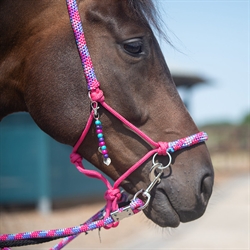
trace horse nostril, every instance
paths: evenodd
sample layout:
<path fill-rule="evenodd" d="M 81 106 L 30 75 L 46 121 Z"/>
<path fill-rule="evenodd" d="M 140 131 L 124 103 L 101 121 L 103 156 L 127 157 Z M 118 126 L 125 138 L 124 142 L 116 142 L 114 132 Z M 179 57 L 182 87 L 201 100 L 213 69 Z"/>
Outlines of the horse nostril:
<path fill-rule="evenodd" d="M 201 197 L 202 203 L 206 206 L 210 197 L 212 193 L 213 179 L 211 176 L 205 176 L 202 181 L 201 184 Z"/>

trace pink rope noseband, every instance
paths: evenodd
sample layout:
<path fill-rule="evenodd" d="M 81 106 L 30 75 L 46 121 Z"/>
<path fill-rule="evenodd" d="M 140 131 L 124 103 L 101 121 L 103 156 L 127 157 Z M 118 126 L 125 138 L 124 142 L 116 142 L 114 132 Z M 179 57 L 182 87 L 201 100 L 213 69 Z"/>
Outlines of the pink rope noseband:
<path fill-rule="evenodd" d="M 106 212 L 106 216 L 109 216 L 111 212 L 116 210 L 118 207 L 117 202 L 121 196 L 119 188 L 120 184 L 124 180 L 150 157 L 155 154 L 163 155 L 167 155 L 167 152 L 172 153 L 179 150 L 207 140 L 207 134 L 204 132 L 200 132 L 194 135 L 190 136 L 171 142 L 156 142 L 154 141 L 117 112 L 106 103 L 103 92 L 100 88 L 100 84 L 97 79 L 89 52 L 87 46 L 76 1 L 77 0 L 67 0 L 67 5 L 71 23 L 82 64 L 88 88 L 93 110 L 90 114 L 87 124 L 81 136 L 73 149 L 71 156 L 71 161 L 77 168 L 80 172 L 92 178 L 96 178 L 102 180 L 108 188 L 105 194 L 105 198 L 107 201 Z M 103 175 L 96 171 L 85 169 L 82 163 L 82 157 L 76 152 L 85 138 L 96 115 L 98 107 L 98 103 L 102 105 L 106 109 L 129 128 L 151 145 L 153 149 L 150 151 L 130 168 L 121 176 L 116 180 L 113 187 Z M 104 163 L 109 164 L 111 160 L 108 158 L 108 153 L 102 132 L 102 126 L 97 124 L 97 136 L 99 140 L 99 146 L 104 147 L 102 152 L 104 159 Z M 117 226 L 119 223 L 115 223 L 111 226 Z M 98 118 L 96 123 L 101 124 Z"/>

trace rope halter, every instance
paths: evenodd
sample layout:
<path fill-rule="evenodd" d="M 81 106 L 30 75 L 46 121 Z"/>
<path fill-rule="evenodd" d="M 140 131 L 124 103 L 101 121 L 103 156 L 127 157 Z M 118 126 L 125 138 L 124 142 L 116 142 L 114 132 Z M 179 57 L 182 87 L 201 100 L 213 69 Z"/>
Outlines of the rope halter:
<path fill-rule="evenodd" d="M 80 172 L 92 178 L 96 178 L 101 180 L 105 183 L 107 190 L 105 194 L 105 198 L 107 202 L 106 209 L 106 213 L 105 217 L 107 217 L 118 208 L 117 203 L 121 197 L 119 187 L 121 183 L 125 179 L 148 159 L 153 155 L 153 165 L 149 174 L 151 183 L 146 190 L 141 190 L 135 195 L 135 199 L 141 192 L 144 197 L 148 198 L 142 208 L 145 208 L 148 204 L 150 199 L 150 195 L 149 193 L 154 186 L 159 182 L 164 169 L 170 165 L 171 161 L 171 155 L 169 154 L 176 151 L 207 140 L 207 135 L 204 131 L 172 142 L 156 142 L 154 141 L 117 112 L 105 102 L 104 93 L 100 88 L 100 84 L 96 77 L 93 65 L 87 46 L 77 5 L 76 0 L 67 0 L 67 5 L 72 28 L 82 64 L 83 69 L 87 84 L 92 109 L 86 126 L 84 129 L 82 134 L 73 149 L 71 156 L 71 161 L 77 168 Z M 136 134 L 145 140 L 148 144 L 152 146 L 152 149 L 132 166 L 121 176 L 116 180 L 113 187 L 103 175 L 96 171 L 85 169 L 82 163 L 82 157 L 76 152 L 85 138 L 94 120 L 95 119 L 96 133 L 99 143 L 99 150 L 103 157 L 104 164 L 108 165 L 112 162 L 108 154 L 108 150 L 105 141 L 101 123 L 98 112 L 99 105 L 106 109 Z M 169 156 L 169 163 L 166 167 L 159 163 L 154 163 L 155 155 Z M 158 173 L 157 175 L 154 175 L 156 168 Z M 117 226 L 118 222 L 112 225 Z"/>

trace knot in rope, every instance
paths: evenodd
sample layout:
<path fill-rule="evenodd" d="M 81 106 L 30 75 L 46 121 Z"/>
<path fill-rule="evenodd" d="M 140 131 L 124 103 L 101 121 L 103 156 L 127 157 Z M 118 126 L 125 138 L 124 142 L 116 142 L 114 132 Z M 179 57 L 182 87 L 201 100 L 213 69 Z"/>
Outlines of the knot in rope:
<path fill-rule="evenodd" d="M 104 198 L 105 198 L 107 202 L 106 209 L 105 208 L 106 213 L 104 218 L 105 218 L 109 217 L 111 212 L 117 210 L 118 208 L 118 204 L 117 202 L 121 199 L 122 195 L 120 192 L 121 191 L 117 188 L 109 188 L 105 193 Z M 109 229 L 113 227 L 113 228 L 118 226 L 119 224 L 119 222 L 115 222 L 113 223 L 104 227 L 105 229 Z"/>
<path fill-rule="evenodd" d="M 168 147 L 169 147 L 168 142 L 158 142 L 158 150 L 157 148 L 158 152 L 157 150 L 158 155 L 167 155 L 167 151 Z"/>
<path fill-rule="evenodd" d="M 91 74 L 88 74 L 87 80 L 88 84 L 88 90 L 91 90 L 92 91 L 98 88 L 99 88 L 100 84 L 96 77 L 96 75 L 92 72 L 86 72 Z M 88 66 L 92 68 L 93 68 L 93 65 L 90 56 L 87 60 L 88 62 Z"/>
<path fill-rule="evenodd" d="M 70 154 L 70 159 L 71 163 L 73 163 L 74 165 L 78 164 L 76 165 L 81 165 L 82 161 L 82 157 L 77 153 L 73 152 Z"/>
<path fill-rule="evenodd" d="M 122 196 L 119 189 L 108 189 L 105 193 L 104 198 L 108 201 L 114 202 L 112 201 L 116 200 L 120 200 Z"/>
<path fill-rule="evenodd" d="M 105 98 L 104 97 L 103 91 L 101 89 L 97 88 L 93 90 L 92 89 L 90 94 L 92 101 L 100 102 L 100 103 L 104 102 Z"/>

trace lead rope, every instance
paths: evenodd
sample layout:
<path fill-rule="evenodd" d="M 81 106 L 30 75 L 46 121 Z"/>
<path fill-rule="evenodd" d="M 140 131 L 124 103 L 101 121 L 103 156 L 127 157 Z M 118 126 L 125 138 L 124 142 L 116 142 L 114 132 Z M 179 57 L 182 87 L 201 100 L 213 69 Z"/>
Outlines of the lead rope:
<path fill-rule="evenodd" d="M 24 245 L 37 244 L 57 239 L 59 238 L 68 237 L 51 249 L 52 250 L 58 250 L 60 249 L 81 233 L 91 231 L 95 229 L 103 227 L 113 223 L 116 219 L 117 214 L 128 213 L 128 210 L 131 214 L 129 216 L 137 213 L 141 210 L 138 209 L 145 204 L 139 199 L 134 199 L 129 205 L 118 209 L 118 211 L 107 218 L 103 218 L 103 214 L 105 213 L 105 209 L 102 209 L 82 225 L 78 226 L 61 229 L 48 230 L 27 232 L 23 233 L 11 234 L 6 234 L 0 235 L 0 248 L 6 250 L 10 247 L 15 246 L 20 246 Z"/>
<path fill-rule="evenodd" d="M 203 142 L 208 139 L 207 134 L 202 132 L 171 142 L 155 142 L 143 132 L 128 121 L 105 102 L 103 93 L 99 87 L 100 85 L 96 77 L 93 66 L 86 43 L 77 5 L 76 0 L 67 0 L 67 6 L 73 31 L 84 71 L 88 87 L 92 110 L 86 125 L 70 156 L 72 162 L 80 172 L 91 178 L 96 178 L 102 180 L 106 186 L 105 198 L 107 202 L 106 206 L 89 220 L 80 226 L 62 229 L 29 232 L 14 234 L 6 234 L 0 235 L 0 249 L 7 250 L 9 246 L 16 246 L 33 244 L 37 244 L 64 237 L 67 237 L 50 250 L 58 250 L 62 248 L 81 233 L 103 227 L 107 229 L 118 226 L 120 220 L 137 213 L 147 206 L 151 198 L 150 191 L 156 184 L 160 182 L 164 169 L 170 166 L 171 160 L 171 153 L 184 148 Z M 113 187 L 103 175 L 96 171 L 85 169 L 82 163 L 82 157 L 76 152 L 85 138 L 95 118 L 96 131 L 99 142 L 99 148 L 103 156 L 104 164 L 108 165 L 112 162 L 109 157 L 102 130 L 102 125 L 99 119 L 98 110 L 98 102 L 112 114 L 154 148 L 144 156 L 115 181 Z M 119 208 L 118 202 L 123 202 L 124 196 L 120 192 L 119 187 L 122 181 L 127 178 L 130 174 L 143 164 L 143 163 L 153 155 L 153 165 L 150 171 L 150 184 L 146 190 L 141 190 L 137 192 L 132 200 L 127 206 Z M 169 163 L 165 166 L 155 161 L 156 155 L 168 155 L 169 159 Z M 136 197 L 140 194 L 147 199 L 145 203 Z"/>

